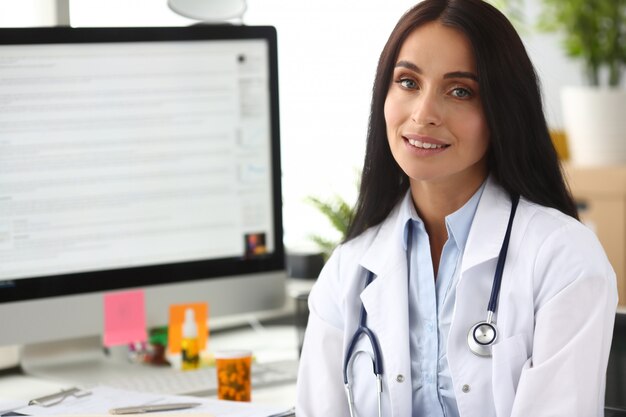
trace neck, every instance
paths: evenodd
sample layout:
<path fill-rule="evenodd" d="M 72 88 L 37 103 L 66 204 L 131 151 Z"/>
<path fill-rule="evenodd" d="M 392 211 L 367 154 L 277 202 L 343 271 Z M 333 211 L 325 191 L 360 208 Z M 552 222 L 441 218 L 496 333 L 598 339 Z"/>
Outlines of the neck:
<path fill-rule="evenodd" d="M 417 181 L 411 180 L 411 195 L 416 209 L 425 226 L 431 241 L 431 247 L 433 243 L 438 247 L 443 247 L 443 245 L 448 238 L 445 221 L 446 217 L 464 206 L 485 181 L 486 176 L 477 178 L 473 181 L 465 181 L 453 183 L 449 182 L 423 181 Z"/>
<path fill-rule="evenodd" d="M 481 186 L 485 178 L 485 176 L 471 183 L 465 182 L 461 184 L 441 183 L 426 181 L 417 181 L 411 180 L 411 191 L 413 202 L 418 213 L 424 224 L 429 237 L 434 270 L 436 275 L 438 268 L 439 260 L 443 247 L 448 237 L 445 221 L 445 217 L 453 213 L 465 205 Z"/>
<path fill-rule="evenodd" d="M 431 229 L 435 231 L 443 228 L 445 234 L 445 217 L 461 208 L 473 196 L 483 183 L 484 179 L 471 184 L 465 184 L 461 187 L 448 184 L 442 184 L 432 183 L 424 181 L 420 182 L 414 181 L 411 182 L 411 191 L 413 202 L 420 217 L 424 222 L 429 234 Z"/>

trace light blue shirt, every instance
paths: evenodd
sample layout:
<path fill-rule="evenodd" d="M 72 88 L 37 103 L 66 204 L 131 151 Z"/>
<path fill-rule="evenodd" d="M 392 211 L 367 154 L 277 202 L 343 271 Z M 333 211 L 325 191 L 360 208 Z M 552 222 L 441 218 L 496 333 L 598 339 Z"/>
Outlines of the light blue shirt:
<path fill-rule="evenodd" d="M 484 183 L 463 207 L 445 218 L 448 238 L 444 245 L 440 260 L 438 273 L 435 279 L 428 235 L 423 222 L 418 216 L 409 193 L 402 203 L 401 214 L 406 220 L 401 222 L 403 226 L 402 236 L 407 255 L 409 278 L 409 322 L 413 409 L 413 417 L 460 417 L 455 397 L 447 359 L 447 341 L 455 303 L 456 289 L 462 257 L 471 225 L 485 184 Z M 409 240 L 409 232 L 412 228 L 412 238 Z"/>

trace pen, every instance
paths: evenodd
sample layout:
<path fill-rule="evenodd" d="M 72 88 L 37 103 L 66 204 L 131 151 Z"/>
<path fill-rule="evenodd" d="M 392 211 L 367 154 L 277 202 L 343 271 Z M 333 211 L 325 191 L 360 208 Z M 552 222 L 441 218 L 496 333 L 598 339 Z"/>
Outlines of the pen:
<path fill-rule="evenodd" d="M 61 402 L 69 396 L 73 396 L 79 398 L 89 395 L 92 395 L 90 391 L 74 387 L 69 389 L 63 390 L 57 393 L 52 394 L 30 400 L 28 403 L 29 406 L 35 405 L 45 407 L 49 407 L 57 404 Z"/>
<path fill-rule="evenodd" d="M 164 411 L 171 411 L 192 408 L 201 405 L 201 403 L 173 403 L 169 404 L 165 404 L 143 405 L 128 407 L 116 408 L 109 410 L 110 414 L 118 415 L 127 414 L 137 414 L 153 412 Z"/>
<path fill-rule="evenodd" d="M 274 414 L 267 417 L 294 417 L 295 415 L 295 407 L 290 408 L 290 409 L 280 413 Z"/>

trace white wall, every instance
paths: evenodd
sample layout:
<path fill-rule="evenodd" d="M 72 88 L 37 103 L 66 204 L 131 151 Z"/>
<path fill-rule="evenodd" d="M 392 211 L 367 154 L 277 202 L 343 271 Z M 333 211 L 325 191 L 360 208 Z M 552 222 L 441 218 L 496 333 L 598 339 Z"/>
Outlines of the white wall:
<path fill-rule="evenodd" d="M 316 232 L 334 234 L 325 219 L 303 201 L 307 195 L 328 196 L 337 193 L 352 202 L 356 199 L 356 182 L 363 158 L 372 84 L 379 54 L 398 17 L 415 2 L 408 0 L 379 1 L 363 0 L 320 0 L 316 1 L 250 0 L 245 22 L 249 24 L 271 24 L 276 26 L 279 34 L 279 44 L 283 165 L 285 241 L 288 248 L 297 249 L 307 245 L 307 235 Z"/>
<path fill-rule="evenodd" d="M 56 12 L 54 0 L 0 0 L 0 27 L 18 27 L 41 26 L 47 26 L 55 24 L 56 18 Z"/>
<path fill-rule="evenodd" d="M 335 234 L 324 218 L 302 200 L 309 195 L 327 197 L 336 193 L 353 202 L 356 196 L 355 180 L 362 163 L 371 89 L 378 55 L 397 20 L 416 0 L 315 0 L 248 0 L 248 9 L 243 22 L 250 25 L 267 24 L 276 26 L 279 34 L 279 60 L 285 238 L 287 249 L 300 250 L 313 248 L 307 237 L 312 233 Z M 193 22 L 176 15 L 167 8 L 165 0 L 71 0 L 72 24 L 80 26 L 112 26 L 185 25 Z M 567 60 L 559 47 L 557 36 L 527 33 L 523 37 L 543 83 L 548 121 L 554 127 L 561 127 L 559 88 L 566 84 L 581 84 L 580 66 Z M 15 8 L 4 11 L 1 6 L 9 0 L 0 0 L 0 24 L 9 20 Z M 527 13 L 531 18 L 536 14 L 538 0 L 528 0 Z M 13 0 L 13 4 L 35 2 L 44 0 Z"/>

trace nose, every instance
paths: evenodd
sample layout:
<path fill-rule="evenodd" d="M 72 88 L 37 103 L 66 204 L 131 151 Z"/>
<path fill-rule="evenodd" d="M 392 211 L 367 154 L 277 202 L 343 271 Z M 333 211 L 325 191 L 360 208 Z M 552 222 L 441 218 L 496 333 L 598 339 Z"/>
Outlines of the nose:
<path fill-rule="evenodd" d="M 420 95 L 416 97 L 411 114 L 411 119 L 417 124 L 421 126 L 428 126 L 426 125 L 436 126 L 440 125 L 442 120 L 442 112 L 441 103 L 439 102 L 439 98 L 432 89 L 431 91 L 424 89 Z"/>

